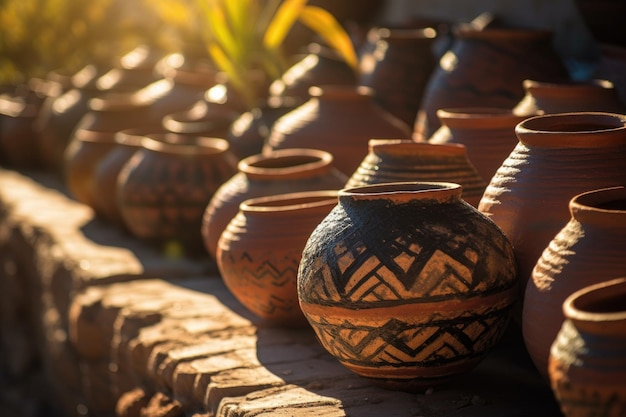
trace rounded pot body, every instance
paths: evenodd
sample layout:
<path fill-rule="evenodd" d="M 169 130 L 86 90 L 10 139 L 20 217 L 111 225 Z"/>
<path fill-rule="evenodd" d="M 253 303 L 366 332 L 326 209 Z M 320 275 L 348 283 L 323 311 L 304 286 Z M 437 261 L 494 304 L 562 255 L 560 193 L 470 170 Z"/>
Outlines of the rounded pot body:
<path fill-rule="evenodd" d="M 124 166 L 118 177 L 117 194 L 119 208 L 127 229 L 138 238 L 160 245 L 175 245 L 189 255 L 204 253 L 200 231 L 202 215 L 209 201 L 217 189 L 236 172 L 236 160 L 228 150 L 228 144 L 224 139 L 210 138 L 195 138 L 185 142 L 165 142 L 162 136 L 153 135 L 142 139 L 142 146 Z"/>
<path fill-rule="evenodd" d="M 626 116 L 620 114 L 579 112 L 537 116 L 529 118 L 517 125 L 516 130 L 519 142 L 492 178 L 479 204 L 479 210 L 488 216 L 500 227 L 510 240 L 515 250 L 521 286 L 521 298 L 534 267 L 547 245 L 570 219 L 569 202 L 576 194 L 596 189 L 626 184 Z"/>
<path fill-rule="evenodd" d="M 549 375 L 552 389 L 564 415 L 568 417 L 609 416 L 622 416 L 626 407 L 626 278 L 620 277 L 585 287 L 569 296 L 563 304 L 565 320 L 551 348 L 549 362 Z"/>
<path fill-rule="evenodd" d="M 512 246 L 496 225 L 470 205 L 461 200 L 461 188 L 457 183 L 388 183 L 340 190 L 339 203 L 312 233 L 304 249 L 298 273 L 298 296 L 302 310 L 324 348 L 350 370 L 393 389 L 410 390 L 443 382 L 474 367 L 499 340 L 508 324 L 511 308 L 518 292 Z"/>
<path fill-rule="evenodd" d="M 347 177 L 333 166 L 333 156 L 327 152 L 319 150 L 302 148 L 298 148 L 275 151 L 268 155 L 258 154 L 245 158 L 238 163 L 238 172 L 224 183 L 215 193 L 205 210 L 202 223 L 202 234 L 205 246 L 210 255 L 215 259 L 220 236 L 231 220 L 239 212 L 239 205 L 247 199 L 300 191 L 341 189 L 345 184 Z"/>
<path fill-rule="evenodd" d="M 385 109 L 400 119 L 409 126 L 413 126 L 428 80 L 436 65 L 436 58 L 434 50 L 434 44 L 437 34 L 433 28 L 402 29 L 398 28 L 371 28 L 368 34 L 368 43 L 372 44 L 372 49 L 360 57 L 360 69 L 359 84 L 371 87 L 374 91 L 374 100 Z"/>
<path fill-rule="evenodd" d="M 570 294 L 587 286 L 611 279 L 624 273 L 624 259 L 626 259 L 626 248 L 623 243 L 626 242 L 626 189 L 621 186 L 584 192 L 570 200 L 571 219 L 548 244 L 534 268 L 526 289 L 522 320 L 523 336 L 528 351 L 535 364 L 544 377 L 548 378 L 548 359 L 551 345 L 563 323 L 562 304 Z"/>
<path fill-rule="evenodd" d="M 223 280 L 229 289 L 241 303 L 257 316 L 277 324 L 287 326 L 303 326 L 307 323 L 299 307 L 296 286 L 297 272 L 304 246 L 312 231 L 337 203 L 337 190 L 328 191 L 309 191 L 249 199 L 241 204 L 238 213 L 230 222 L 219 239 L 217 253 L 217 264 Z"/>
<path fill-rule="evenodd" d="M 405 123 L 374 103 L 371 89 L 366 87 L 336 86 L 311 87 L 310 91 L 311 97 L 308 101 L 282 116 L 275 122 L 263 151 L 265 153 L 280 149 L 313 147 L 329 152 L 333 155 L 336 167 L 345 174 L 349 175 L 354 172 L 368 151 L 368 141 L 373 138 L 410 139 L 410 129 Z"/>
<path fill-rule="evenodd" d="M 436 113 L 442 125 L 428 139 L 428 143 L 443 144 L 457 143 L 464 145 L 467 150 L 467 157 L 485 181 L 489 182 L 494 174 L 518 143 L 515 131 L 516 125 L 530 116 L 517 116 L 509 110 L 494 108 L 487 108 L 469 107 L 467 108 L 455 108 L 439 109 Z"/>
<path fill-rule="evenodd" d="M 421 138 L 428 138 L 440 127 L 436 112 L 443 108 L 472 106 L 511 109 L 524 97 L 523 80 L 528 79 L 536 79 L 544 81 L 561 81 L 569 79 L 568 73 L 560 58 L 552 46 L 553 33 L 545 30 L 529 29 L 501 29 L 489 28 L 481 30 L 463 28 L 456 30 L 453 43 L 449 51 L 442 56 L 430 79 L 417 116 L 415 130 Z"/>
<path fill-rule="evenodd" d="M 412 181 L 431 182 L 446 182 L 457 183 L 462 186 L 462 198 L 476 208 L 486 187 L 486 183 L 471 163 L 467 157 L 465 146 L 460 144 L 441 144 L 421 143 L 408 140 L 398 140 L 372 139 L 369 143 L 369 152 L 358 168 L 352 175 L 346 184 L 346 188 L 390 182 L 408 182 Z"/>

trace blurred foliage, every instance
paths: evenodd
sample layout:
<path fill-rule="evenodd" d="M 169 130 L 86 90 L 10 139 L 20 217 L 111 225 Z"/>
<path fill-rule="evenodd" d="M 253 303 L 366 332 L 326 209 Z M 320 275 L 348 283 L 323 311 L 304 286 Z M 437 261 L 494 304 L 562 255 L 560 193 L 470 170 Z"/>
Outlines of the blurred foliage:
<path fill-rule="evenodd" d="M 115 64 L 119 57 L 139 44 L 143 44 L 168 51 L 178 49 L 182 43 L 189 41 L 198 33 L 198 15 L 194 8 L 195 0 L 0 0 L 0 83 L 15 83 L 31 77 L 42 77 L 51 70 L 61 70 L 72 74 L 88 63 L 107 68 Z"/>

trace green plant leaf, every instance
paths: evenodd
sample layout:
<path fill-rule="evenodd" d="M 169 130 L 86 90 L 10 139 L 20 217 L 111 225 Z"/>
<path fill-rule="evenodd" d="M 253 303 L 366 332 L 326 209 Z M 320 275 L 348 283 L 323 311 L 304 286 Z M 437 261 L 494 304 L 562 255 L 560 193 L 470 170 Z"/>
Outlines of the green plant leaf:
<path fill-rule="evenodd" d="M 358 59 L 355 52 L 353 43 L 347 33 L 331 13 L 324 9 L 316 6 L 305 6 L 300 12 L 299 18 L 301 22 L 318 34 L 335 49 L 336 49 L 348 64 L 355 70 L 358 65 Z"/>
<path fill-rule="evenodd" d="M 267 48 L 273 50 L 278 49 L 281 45 L 290 29 L 291 29 L 306 5 L 307 0 L 285 0 L 279 7 L 268 26 L 263 39 L 263 45 Z"/>
<path fill-rule="evenodd" d="M 207 16 L 209 33 L 210 38 L 209 43 L 215 43 L 219 44 L 223 52 L 233 60 L 241 60 L 245 55 L 237 40 L 231 31 L 231 27 L 228 20 L 224 5 L 225 1 L 217 0 L 207 0 L 205 3 L 205 15 Z"/>

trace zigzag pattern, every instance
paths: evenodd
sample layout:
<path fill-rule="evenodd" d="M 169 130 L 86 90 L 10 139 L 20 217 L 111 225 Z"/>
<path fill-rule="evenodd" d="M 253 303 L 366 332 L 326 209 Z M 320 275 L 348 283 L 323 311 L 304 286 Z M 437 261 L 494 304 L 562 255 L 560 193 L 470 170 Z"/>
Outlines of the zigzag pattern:
<path fill-rule="evenodd" d="M 324 317 L 308 317 L 312 324 L 320 341 L 329 352 L 342 361 L 362 366 L 431 367 L 461 362 L 465 360 L 481 356 L 500 338 L 507 322 L 508 309 L 492 312 L 483 316 L 471 315 L 448 320 L 426 319 L 421 324 L 409 323 L 394 319 L 388 321 L 381 326 L 355 326 L 349 322 L 331 323 Z"/>

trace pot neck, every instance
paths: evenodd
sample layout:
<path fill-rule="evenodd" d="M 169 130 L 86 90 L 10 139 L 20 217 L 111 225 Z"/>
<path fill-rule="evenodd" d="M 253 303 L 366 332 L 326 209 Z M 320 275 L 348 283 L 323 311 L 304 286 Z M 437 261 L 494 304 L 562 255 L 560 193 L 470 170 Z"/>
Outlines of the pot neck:
<path fill-rule="evenodd" d="M 359 202 L 381 200 L 388 200 L 396 204 L 404 204 L 413 202 L 419 200 L 426 201 L 430 201 L 443 204 L 454 203 L 461 199 L 462 188 L 459 184 L 440 182 L 399 182 L 397 183 L 385 183 L 344 189 L 339 191 L 339 202 L 343 204 L 348 204 L 354 202 Z"/>
<path fill-rule="evenodd" d="M 565 317 L 573 322 L 576 328 L 588 333 L 619 337 L 626 343 L 626 277 L 621 277 L 582 288 L 569 296 L 563 303 L 563 312 Z"/>
<path fill-rule="evenodd" d="M 611 230 L 619 229 L 622 230 L 626 228 L 626 188 L 621 186 L 595 190 L 583 193 L 576 196 L 570 201 L 570 210 L 572 217 L 581 223 L 603 226 Z"/>

